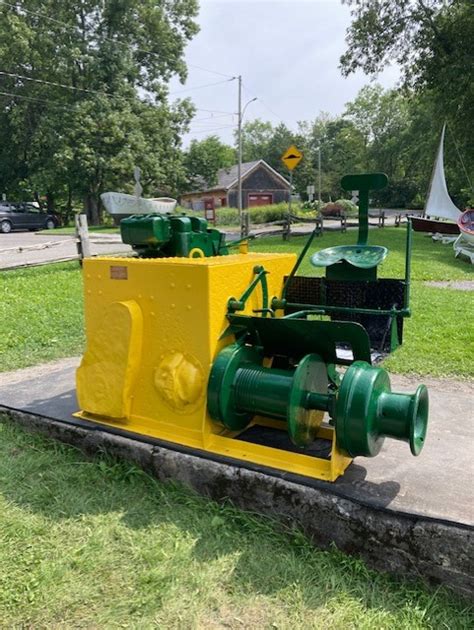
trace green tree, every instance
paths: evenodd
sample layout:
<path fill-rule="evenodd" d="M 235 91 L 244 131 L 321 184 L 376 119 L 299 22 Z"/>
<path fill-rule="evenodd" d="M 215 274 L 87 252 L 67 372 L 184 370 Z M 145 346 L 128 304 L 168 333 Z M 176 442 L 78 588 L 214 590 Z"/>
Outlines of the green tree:
<path fill-rule="evenodd" d="M 269 147 L 274 131 L 271 122 L 261 120 L 257 118 L 251 121 L 245 122 L 242 126 L 242 155 L 244 163 L 261 159 L 267 160 L 269 153 Z M 237 131 L 235 133 L 235 140 L 236 146 L 238 140 Z"/>
<path fill-rule="evenodd" d="M 409 169 L 408 153 L 413 139 L 409 135 L 411 107 L 409 98 L 400 90 L 385 90 L 378 84 L 364 87 L 353 102 L 347 104 L 344 117 L 352 122 L 361 133 L 364 140 L 366 157 L 366 166 L 368 170 L 385 172 L 389 178 L 389 185 L 394 190 L 406 183 L 406 192 L 405 197 L 412 195 L 413 170 Z M 401 196 L 399 191 L 396 196 Z"/>
<path fill-rule="evenodd" d="M 212 135 L 200 141 L 196 140 L 192 140 L 189 148 L 184 157 L 184 164 L 186 171 L 186 178 L 185 189 L 188 190 L 204 186 L 209 188 L 217 183 L 217 173 L 219 169 L 232 166 L 236 161 L 235 150 L 221 141 L 216 135 Z"/>
<path fill-rule="evenodd" d="M 321 178 L 322 188 L 321 192 L 323 201 L 333 200 L 341 196 L 340 179 L 344 174 L 364 170 L 364 141 L 361 133 L 352 122 L 341 117 L 332 117 L 326 113 L 322 113 L 313 122 L 300 123 L 297 139 L 298 146 L 301 146 L 305 157 L 301 165 L 303 169 L 295 174 L 298 179 L 298 190 L 304 195 L 307 184 L 314 184 L 318 193 L 317 187 L 319 182 L 318 169 L 319 148 L 321 152 Z"/>
<path fill-rule="evenodd" d="M 170 106 L 167 100 L 167 82 L 176 73 L 183 81 L 186 75 L 183 53 L 185 44 L 198 31 L 194 19 L 197 12 L 197 0 L 82 0 L 78 3 L 65 3 L 59 0 L 19 0 L 14 6 L 0 5 L 0 59 L 1 78 L 0 90 L 15 96 L 4 95 L 2 121 L 10 133 L 9 148 L 2 147 L 2 156 L 7 158 L 0 168 L 0 183 L 5 192 L 32 189 L 47 193 L 51 204 L 56 195 L 67 194 L 83 200 L 90 219 L 94 223 L 99 220 L 99 194 L 109 187 L 123 187 L 137 162 L 142 169 L 145 191 L 174 191 L 183 171 L 179 137 L 187 128 L 193 109 L 189 101 L 177 102 Z"/>
<path fill-rule="evenodd" d="M 424 106 L 430 113 L 431 119 L 430 144 L 435 145 L 444 122 L 448 122 L 447 159 L 452 176 L 453 187 L 460 196 L 463 181 L 465 186 L 468 179 L 474 181 L 474 137 L 472 130 L 474 123 L 474 13 L 471 0 L 405 0 L 398 2 L 391 0 L 342 0 L 352 7 L 353 20 L 347 35 L 348 49 L 341 58 L 341 68 L 345 76 L 361 68 L 368 74 L 376 73 L 389 63 L 396 61 L 402 68 L 407 97 L 415 95 L 419 104 Z M 457 157 L 448 162 L 450 149 L 457 142 L 463 162 Z M 424 118 L 422 111 L 413 116 L 419 121 Z M 416 139 L 412 138 L 412 150 Z"/>

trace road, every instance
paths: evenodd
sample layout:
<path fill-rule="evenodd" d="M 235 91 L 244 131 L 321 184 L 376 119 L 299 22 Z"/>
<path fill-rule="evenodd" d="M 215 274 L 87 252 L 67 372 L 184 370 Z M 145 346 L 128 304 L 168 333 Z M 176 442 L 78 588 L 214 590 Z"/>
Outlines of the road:
<path fill-rule="evenodd" d="M 41 264 L 58 261 L 72 259 L 77 255 L 75 236 L 71 235 L 57 234 L 53 230 L 49 233 L 40 235 L 32 232 L 13 232 L 9 234 L 0 234 L 0 269 L 14 268 L 23 265 Z M 90 234 L 91 249 L 92 255 L 107 255 L 128 253 L 132 251 L 130 247 L 122 243 L 118 234 L 104 234 L 98 235 Z"/>
<path fill-rule="evenodd" d="M 46 234 L 39 234 L 26 231 L 18 231 L 7 234 L 0 234 L 0 269 L 9 269 L 18 267 L 74 259 L 77 255 L 75 235 L 54 234 L 56 231 L 52 230 Z M 96 233 L 92 232 L 90 238 L 92 255 L 107 255 L 132 253 L 132 248 L 122 243 L 119 234 Z M 252 232 L 265 235 L 282 229 L 282 226 L 260 226 L 252 225 Z M 295 236 L 304 233 L 309 233 L 314 226 L 311 224 L 292 224 L 292 232 Z M 228 242 L 234 240 L 239 237 L 239 227 L 225 229 Z M 340 230 L 340 223 L 325 221 L 324 226 L 325 231 L 335 231 Z M 386 218 L 385 226 L 391 226 L 394 222 L 394 217 Z M 353 224 L 349 222 L 347 226 L 349 230 L 357 227 L 357 223 Z M 373 224 L 370 228 L 377 229 Z"/>

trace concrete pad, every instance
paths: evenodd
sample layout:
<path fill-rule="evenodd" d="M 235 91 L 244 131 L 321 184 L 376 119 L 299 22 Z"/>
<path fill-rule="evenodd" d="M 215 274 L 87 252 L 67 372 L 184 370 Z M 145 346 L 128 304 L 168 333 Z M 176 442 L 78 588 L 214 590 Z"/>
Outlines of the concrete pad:
<path fill-rule="evenodd" d="M 163 481 L 181 482 L 203 495 L 218 501 L 229 500 L 242 509 L 268 516 L 303 532 L 318 546 L 326 548 L 334 544 L 344 552 L 361 556 L 371 567 L 398 575 L 421 577 L 434 584 L 443 584 L 469 598 L 474 590 L 472 563 L 473 554 L 472 473 L 469 457 L 472 437 L 470 433 L 470 403 L 473 392 L 472 384 L 429 380 L 433 408 L 430 439 L 425 452 L 418 461 L 410 456 L 405 445 L 392 443 L 376 460 L 355 460 L 343 477 L 333 484 L 276 472 L 256 466 L 243 466 L 242 462 L 213 457 L 206 453 L 155 440 L 144 441 L 106 431 L 102 427 L 70 418 L 76 408 L 74 374 L 79 359 L 73 358 L 0 375 L 0 411 L 26 430 L 71 444 L 90 455 L 107 454 L 132 462 Z M 396 378 L 396 384 L 401 390 L 414 388 L 410 379 Z"/>
<path fill-rule="evenodd" d="M 472 449 L 474 445 L 474 382 L 433 379 L 420 379 L 428 386 L 430 395 L 430 417 L 427 441 L 421 455 L 415 458 L 411 455 L 407 444 L 387 439 L 381 453 L 375 459 L 357 458 L 334 484 L 283 473 L 284 477 L 305 485 L 325 489 L 336 495 L 372 506 L 474 526 L 474 465 L 472 459 Z M 60 420 L 71 420 L 72 413 L 78 409 L 75 393 L 75 370 L 79 362 L 77 357 L 62 360 L 9 373 L 0 373 L 0 405 L 10 407 Z M 392 386 L 395 391 L 412 391 L 421 380 L 392 375 Z M 248 467 L 261 470 L 261 466 Z"/>

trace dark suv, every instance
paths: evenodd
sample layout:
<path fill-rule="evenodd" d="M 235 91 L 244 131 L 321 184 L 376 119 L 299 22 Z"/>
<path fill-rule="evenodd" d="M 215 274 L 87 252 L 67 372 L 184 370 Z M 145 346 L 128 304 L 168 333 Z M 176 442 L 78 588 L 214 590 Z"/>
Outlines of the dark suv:
<path fill-rule="evenodd" d="M 32 203 L 16 203 L 4 201 L 0 201 L 0 232 L 5 234 L 10 232 L 15 229 L 27 229 L 29 230 L 52 229 L 58 226 L 58 222 L 54 215 L 46 213 L 42 211 Z"/>

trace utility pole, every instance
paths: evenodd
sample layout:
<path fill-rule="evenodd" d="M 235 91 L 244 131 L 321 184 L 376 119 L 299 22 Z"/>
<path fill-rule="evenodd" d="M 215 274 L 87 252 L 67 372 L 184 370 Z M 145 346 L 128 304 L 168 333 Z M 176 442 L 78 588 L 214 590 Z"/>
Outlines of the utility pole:
<path fill-rule="evenodd" d="M 242 181 L 241 177 L 242 161 L 242 78 L 240 74 L 238 77 L 238 163 L 237 167 L 238 189 L 238 209 L 240 226 L 241 238 L 246 236 L 246 231 L 244 223 L 242 204 Z"/>
<path fill-rule="evenodd" d="M 238 161 L 237 168 L 238 190 L 238 208 L 240 224 L 241 238 L 245 238 L 249 234 L 248 216 L 248 212 L 243 210 L 242 187 L 242 122 L 245 111 L 248 105 L 252 102 L 257 101 L 257 96 L 248 101 L 242 109 L 242 78 L 240 74 L 237 78 L 238 80 Z"/>
<path fill-rule="evenodd" d="M 320 212 L 321 208 L 321 147 L 319 146 L 317 150 L 318 150 L 318 209 Z"/>

